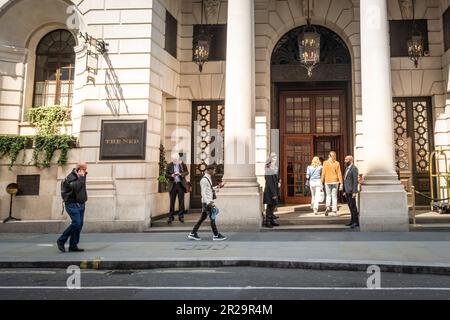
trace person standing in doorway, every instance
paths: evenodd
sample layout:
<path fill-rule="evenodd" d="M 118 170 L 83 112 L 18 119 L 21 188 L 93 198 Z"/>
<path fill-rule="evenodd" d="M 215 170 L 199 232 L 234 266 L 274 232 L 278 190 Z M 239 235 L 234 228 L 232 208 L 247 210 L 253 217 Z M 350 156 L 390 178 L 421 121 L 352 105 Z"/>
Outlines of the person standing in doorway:
<path fill-rule="evenodd" d="M 310 180 L 309 181 L 309 185 L 312 197 L 311 202 L 311 206 L 313 210 L 315 215 L 318 215 L 319 206 L 320 198 L 320 194 L 323 190 L 323 187 L 321 179 L 322 171 L 322 165 L 320 160 L 317 156 L 312 159 L 311 165 L 307 167 L 306 179 Z"/>
<path fill-rule="evenodd" d="M 192 231 L 188 236 L 188 239 L 198 241 L 202 239 L 198 235 L 198 231 L 201 225 L 206 219 L 209 216 L 211 222 L 211 226 L 213 234 L 213 241 L 223 241 L 227 239 L 226 237 L 220 234 L 218 230 L 215 222 L 216 216 L 213 212 L 218 210 L 214 202 L 216 198 L 216 193 L 220 189 L 226 184 L 222 183 L 215 187 L 213 187 L 212 180 L 215 174 L 216 170 L 216 165 L 208 165 L 206 169 L 206 173 L 202 178 L 200 182 L 201 192 L 202 212 L 200 218 L 194 227 Z"/>
<path fill-rule="evenodd" d="M 188 184 L 186 178 L 189 174 L 188 170 L 187 165 L 182 162 L 178 153 L 174 153 L 172 156 L 172 162 L 167 166 L 166 175 L 169 181 L 170 206 L 170 210 L 168 222 L 170 224 L 174 221 L 175 209 L 175 203 L 177 196 L 179 205 L 178 217 L 180 222 L 184 223 L 185 203 L 185 194 L 188 189 Z"/>
<path fill-rule="evenodd" d="M 279 186 L 278 169 L 276 165 L 277 161 L 277 156 L 275 153 L 271 153 L 270 157 L 267 159 L 265 169 L 265 177 L 264 200 L 264 204 L 267 204 L 264 226 L 268 228 L 272 228 L 279 225 L 275 220 L 274 210 L 278 204 L 279 196 Z"/>
<path fill-rule="evenodd" d="M 330 151 L 328 160 L 324 162 L 323 167 L 321 179 L 325 185 L 326 197 L 326 207 L 325 216 L 329 216 L 328 215 L 331 210 L 333 216 L 337 216 L 338 207 L 337 203 L 338 199 L 338 189 L 342 191 L 343 189 L 342 182 L 343 184 L 342 174 L 340 164 L 336 159 L 336 154 L 334 151 Z"/>
<path fill-rule="evenodd" d="M 88 199 L 86 187 L 87 165 L 86 163 L 79 163 L 65 179 L 61 183 L 61 195 L 64 202 L 64 206 L 72 221 L 70 225 L 59 238 L 57 241 L 57 247 L 62 252 L 66 252 L 65 244 L 70 238 L 69 245 L 69 252 L 82 252 L 85 250 L 78 247 L 80 236 L 84 222 L 85 204 Z"/>
<path fill-rule="evenodd" d="M 357 195 L 358 197 L 359 175 L 358 168 L 354 164 L 354 160 L 353 156 L 349 155 L 345 159 L 346 170 L 344 176 L 344 190 L 343 194 L 346 198 L 351 214 L 351 222 L 345 226 L 353 228 L 359 227 L 359 216 L 358 209 L 356 203 Z"/>

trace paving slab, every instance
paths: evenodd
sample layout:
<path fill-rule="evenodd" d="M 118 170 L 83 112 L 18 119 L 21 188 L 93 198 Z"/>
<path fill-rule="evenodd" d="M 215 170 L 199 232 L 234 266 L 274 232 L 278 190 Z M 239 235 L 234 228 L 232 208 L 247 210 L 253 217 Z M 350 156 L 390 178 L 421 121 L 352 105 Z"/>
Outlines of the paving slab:
<path fill-rule="evenodd" d="M 212 241 L 212 235 L 207 232 L 201 232 L 202 241 L 190 241 L 186 239 L 187 234 L 176 233 L 134 234 L 83 234 L 80 246 L 87 251 L 80 253 L 62 253 L 57 250 L 55 242 L 57 235 L 45 234 L 0 234 L 0 268 L 64 268 L 70 265 L 79 265 L 86 268 L 105 269 L 124 269 L 188 267 L 251 266 L 345 270 L 363 270 L 372 265 L 378 265 L 383 271 L 421 273 L 450 274 L 450 232 L 371 233 L 318 232 L 234 233 L 227 234 L 229 240 L 222 242 Z"/>

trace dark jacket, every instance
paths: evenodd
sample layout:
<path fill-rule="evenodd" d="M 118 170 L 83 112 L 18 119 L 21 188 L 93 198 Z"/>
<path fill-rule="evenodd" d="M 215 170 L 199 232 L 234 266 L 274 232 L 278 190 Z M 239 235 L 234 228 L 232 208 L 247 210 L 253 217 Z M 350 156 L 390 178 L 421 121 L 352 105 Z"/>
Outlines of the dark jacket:
<path fill-rule="evenodd" d="M 349 171 L 345 176 L 345 174 L 347 171 L 347 169 L 345 170 L 344 175 L 344 192 L 349 194 L 358 193 L 358 175 L 359 177 L 358 170 L 358 169 L 353 163 Z"/>
<path fill-rule="evenodd" d="M 86 176 L 81 176 L 79 177 L 76 172 L 76 169 L 72 169 L 74 170 L 68 175 L 66 179 L 69 186 L 72 191 L 72 192 L 65 203 L 77 203 L 84 204 L 88 199 L 86 187 Z"/>
<path fill-rule="evenodd" d="M 172 162 L 168 164 L 166 171 L 166 177 L 169 181 L 168 189 L 170 193 L 171 192 L 173 187 L 175 184 L 175 180 L 176 179 L 171 176 L 175 173 L 175 166 L 173 162 Z M 186 192 L 188 188 L 188 184 L 185 177 L 189 175 L 189 172 L 186 164 L 185 163 L 181 163 L 180 170 L 181 185 L 184 188 Z"/>
<path fill-rule="evenodd" d="M 266 168 L 265 173 L 265 178 L 264 199 L 264 204 L 266 204 L 277 205 L 280 194 L 279 195 L 279 190 L 278 186 L 279 180 L 277 172 L 276 172 L 269 168 Z M 273 197 L 277 197 L 274 200 Z"/>

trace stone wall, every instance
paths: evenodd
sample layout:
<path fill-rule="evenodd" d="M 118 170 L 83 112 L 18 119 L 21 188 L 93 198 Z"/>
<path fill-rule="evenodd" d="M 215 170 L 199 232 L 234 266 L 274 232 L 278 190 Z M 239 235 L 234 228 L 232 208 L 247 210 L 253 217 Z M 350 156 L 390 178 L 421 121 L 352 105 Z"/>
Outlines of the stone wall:
<path fill-rule="evenodd" d="M 79 138 L 79 148 L 70 153 L 69 165 L 65 168 L 54 168 L 47 170 L 18 166 L 9 172 L 5 165 L 1 167 L 2 184 L 14 181 L 17 174 L 39 173 L 46 188 L 41 189 L 42 195 L 39 199 L 40 206 L 32 205 L 33 199 L 27 197 L 15 199 L 22 219 L 62 219 L 58 214 L 59 182 L 77 161 L 87 161 L 89 166 L 89 179 L 88 188 L 90 197 L 87 218 L 88 222 L 113 222 L 134 223 L 141 229 L 149 225 L 151 217 L 167 211 L 167 194 L 158 194 L 158 185 L 156 179 L 158 173 L 159 145 L 161 140 L 162 96 L 166 94 L 177 97 L 179 65 L 176 59 L 170 60 L 164 49 L 164 28 L 165 10 L 161 2 L 141 0 L 137 1 L 89 1 L 73 1 L 78 5 L 83 33 L 87 32 L 94 37 L 104 39 L 109 45 L 109 52 L 99 60 L 99 70 L 95 85 L 86 83 L 86 48 L 78 38 L 74 99 L 72 132 Z M 37 8 L 31 6 L 31 0 L 13 2 L 0 12 L 0 25 L 14 25 L 11 21 L 17 20 L 17 14 L 25 23 L 15 27 L 14 33 L 1 26 L 0 68 L 1 72 L 0 111 L 1 133 L 18 134 L 23 112 L 32 105 L 26 105 L 26 95 L 32 92 L 32 81 L 24 96 L 22 87 L 27 84 L 26 77 L 34 74 L 33 63 L 25 63 L 35 48 L 26 47 L 35 42 L 36 34 L 46 32 L 65 26 L 69 1 L 47 0 Z M 99 161 L 99 152 L 101 121 L 108 119 L 122 120 L 135 119 L 147 120 L 146 161 Z M 167 1 L 166 5 L 181 21 L 179 1 Z M 2 208 L 8 199 L 1 192 Z M 36 16 L 36 10 L 43 10 Z"/>
<path fill-rule="evenodd" d="M 167 151 L 167 161 L 172 151 L 183 151 L 190 163 L 192 101 L 225 100 L 225 61 L 207 62 L 201 74 L 192 59 L 193 25 L 200 24 L 201 0 L 107 0 L 103 1 L 89 0 L 41 0 L 37 7 L 34 0 L 0 0 L 0 134 L 31 133 L 24 114 L 32 105 L 35 51 L 38 42 L 47 32 L 66 26 L 68 5 L 76 4 L 80 13 L 80 30 L 109 43 L 109 53 L 100 59 L 96 85 L 86 84 L 86 47 L 79 37 L 76 49 L 76 71 L 73 114 L 71 130 L 79 139 L 80 148 L 70 152 L 69 164 L 65 167 L 42 170 L 33 167 L 19 166 L 10 171 L 5 160 L 0 163 L 0 219 L 4 218 L 9 204 L 8 196 L 2 191 L 9 182 L 14 182 L 17 174 L 41 174 L 41 197 L 18 198 L 15 203 L 17 215 L 25 220 L 61 220 L 60 209 L 59 182 L 77 161 L 87 161 L 89 165 L 89 187 L 90 199 L 87 220 L 91 223 L 103 222 L 109 226 L 117 222 L 142 228 L 149 225 L 150 219 L 168 211 L 168 194 L 158 194 L 158 175 L 159 143 L 163 142 Z M 450 0 L 418 1 L 416 18 L 428 18 L 430 54 L 421 60 L 417 70 L 408 58 L 392 58 L 393 96 L 432 96 L 436 146 L 450 146 L 450 52 L 443 52 L 442 39 L 442 14 L 449 5 Z M 291 29 L 305 24 L 305 1 L 293 0 L 255 0 L 256 94 L 257 175 L 263 184 L 263 164 L 277 136 L 270 137 L 270 117 L 271 95 L 270 64 L 272 51 L 280 38 Z M 312 23 L 327 27 L 339 34 L 349 48 L 352 56 L 353 126 L 356 159 L 363 172 L 364 164 L 361 107 L 359 0 L 314 0 L 312 10 Z M 147 119 L 146 161 L 99 161 L 100 122 L 107 119 Z M 177 59 L 164 50 L 166 9 L 178 20 L 178 38 Z M 210 24 L 227 24 L 227 0 L 221 0 L 216 11 L 203 22 Z M 402 19 L 398 1 L 388 1 L 390 19 Z"/>

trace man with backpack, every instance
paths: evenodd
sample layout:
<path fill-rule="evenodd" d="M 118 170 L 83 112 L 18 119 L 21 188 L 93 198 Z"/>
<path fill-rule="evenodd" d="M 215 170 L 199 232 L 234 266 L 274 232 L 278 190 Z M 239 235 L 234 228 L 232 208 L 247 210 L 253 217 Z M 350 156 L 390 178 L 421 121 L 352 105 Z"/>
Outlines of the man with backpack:
<path fill-rule="evenodd" d="M 70 225 L 59 238 L 57 242 L 58 249 L 62 252 L 66 252 L 65 248 L 65 244 L 70 237 L 69 246 L 69 252 L 83 252 L 84 250 L 78 247 L 80 236 L 84 221 L 85 204 L 88 198 L 86 188 L 87 163 L 79 163 L 65 179 L 61 183 L 61 194 L 65 208 L 72 221 Z"/>

